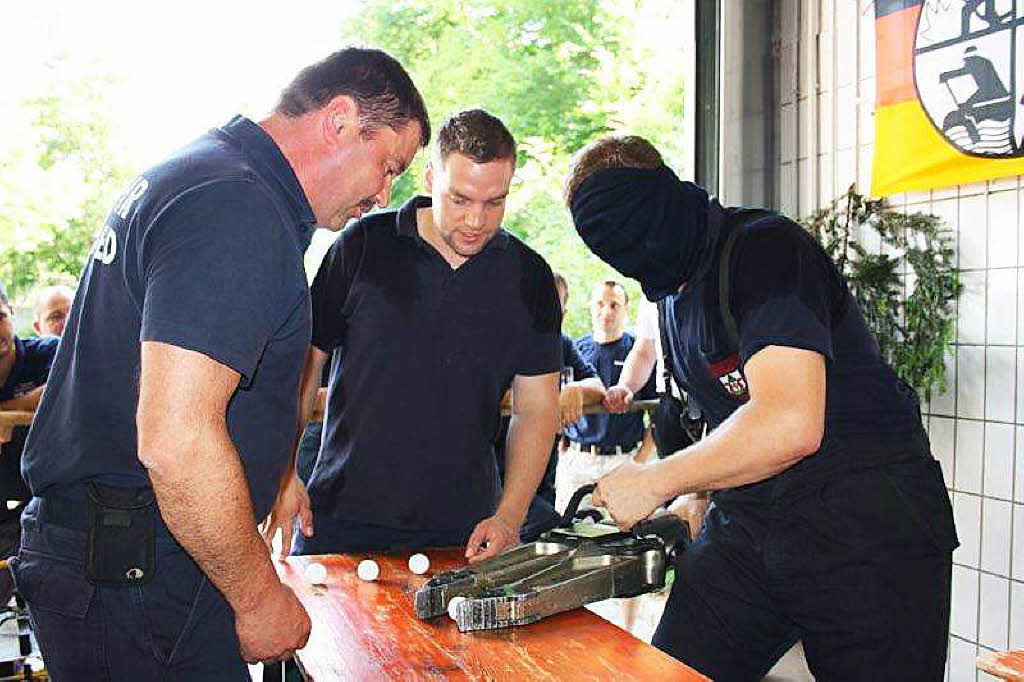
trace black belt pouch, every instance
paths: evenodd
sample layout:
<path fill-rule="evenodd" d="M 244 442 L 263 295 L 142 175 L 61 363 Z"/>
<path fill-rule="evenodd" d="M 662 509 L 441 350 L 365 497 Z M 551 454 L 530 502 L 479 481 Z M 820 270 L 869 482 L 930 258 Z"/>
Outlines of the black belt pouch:
<path fill-rule="evenodd" d="M 87 485 L 88 499 L 88 527 L 86 577 L 89 582 L 98 586 L 121 586 L 142 584 L 150 580 L 155 570 L 155 495 L 150 487 L 121 487 L 90 483 Z"/>

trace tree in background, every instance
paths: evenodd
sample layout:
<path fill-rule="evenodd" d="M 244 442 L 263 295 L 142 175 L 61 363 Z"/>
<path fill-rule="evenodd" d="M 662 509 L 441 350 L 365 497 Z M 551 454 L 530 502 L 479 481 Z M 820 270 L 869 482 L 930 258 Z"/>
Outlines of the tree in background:
<path fill-rule="evenodd" d="M 591 331 L 586 302 L 591 285 L 617 275 L 589 253 L 575 234 L 561 199 L 561 186 L 572 153 L 605 132 L 631 132 L 651 138 L 675 169 L 684 169 L 682 65 L 686 46 L 677 38 L 688 21 L 687 4 L 668 0 L 490 0 L 364 0 L 356 19 L 344 22 L 340 43 L 380 46 L 398 57 L 412 74 L 437 122 L 456 110 L 482 106 L 504 119 L 520 143 L 521 157 L 505 226 L 531 245 L 570 280 L 571 296 L 564 329 L 573 336 Z M 119 147 L 119 132 L 113 124 L 117 98 L 106 96 L 111 79 L 70 55 L 54 60 L 49 81 L 38 83 L 37 95 L 6 109 L 0 100 L 0 273 L 15 298 L 23 298 L 35 287 L 64 279 L 76 281 L 110 206 L 131 178 L 125 159 L 135 158 Z M 422 154 L 413 169 L 396 183 L 393 205 L 403 202 L 422 188 Z M 306 265 L 314 271 L 322 254 L 310 251 Z M 624 282 L 634 302 L 640 289 L 632 282 Z"/>
<path fill-rule="evenodd" d="M 54 283 L 76 284 L 95 236 L 103 224 L 110 205 L 127 184 L 129 172 L 118 164 L 110 113 L 112 103 L 104 99 L 105 86 L 111 77 L 81 72 L 66 58 L 55 60 L 50 82 L 40 83 L 39 92 L 48 93 L 23 101 L 15 111 L 5 112 L 8 131 L 0 161 L 0 248 L 5 256 L 0 262 L 0 275 L 13 299 L 23 299 L 33 288 Z"/>
<path fill-rule="evenodd" d="M 504 226 L 542 254 L 569 281 L 571 293 L 563 329 L 575 337 L 591 330 L 587 302 L 592 284 L 611 278 L 623 279 L 589 253 L 575 233 L 561 198 L 562 184 L 572 154 L 601 134 L 619 131 L 645 135 L 662 150 L 670 164 L 680 169 L 684 151 L 683 118 L 682 45 L 651 40 L 652 26 L 683 25 L 685 4 L 664 0 L 564 0 L 556 4 L 543 0 L 437 0 L 430 2 L 367 0 L 342 42 L 383 47 L 403 62 L 424 95 L 435 125 L 452 112 L 479 106 L 502 118 L 520 143 L 520 158 Z M 419 156 L 413 168 L 396 183 L 391 205 L 398 205 L 422 190 L 423 155 Z M 631 301 L 639 300 L 639 287 L 627 281 Z"/>

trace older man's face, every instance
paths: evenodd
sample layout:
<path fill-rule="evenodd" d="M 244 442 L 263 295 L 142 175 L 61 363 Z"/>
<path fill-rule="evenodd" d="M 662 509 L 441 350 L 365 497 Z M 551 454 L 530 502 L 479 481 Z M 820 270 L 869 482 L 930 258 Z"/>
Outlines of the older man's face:
<path fill-rule="evenodd" d="M 33 325 L 37 333 L 41 335 L 48 335 L 61 336 L 63 332 L 70 309 L 72 301 L 65 293 L 58 291 L 50 294 L 37 305 L 36 317 Z"/>

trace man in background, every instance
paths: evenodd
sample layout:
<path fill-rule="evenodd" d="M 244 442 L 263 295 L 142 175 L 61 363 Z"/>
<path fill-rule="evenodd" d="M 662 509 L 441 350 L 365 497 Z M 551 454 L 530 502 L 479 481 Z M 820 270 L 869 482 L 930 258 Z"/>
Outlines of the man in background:
<path fill-rule="evenodd" d="M 582 416 L 577 423 L 568 427 L 569 447 L 560 455 L 556 477 L 556 507 L 563 511 L 573 492 L 581 486 L 595 481 L 627 460 L 645 461 L 653 451 L 649 429 L 645 428 L 643 413 L 635 412 L 627 414 L 592 414 Z M 595 367 L 604 386 L 615 386 L 619 381 L 624 362 L 634 345 L 635 337 L 625 331 L 629 296 L 618 281 L 608 280 L 593 287 L 589 304 L 593 332 L 578 339 L 575 344 L 582 358 Z M 655 398 L 653 371 L 649 373 L 635 396 L 640 399 Z"/>
<path fill-rule="evenodd" d="M 45 387 L 58 345 L 58 340 L 52 336 L 21 338 L 15 334 L 13 310 L 2 283 L 0 283 L 0 410 L 35 411 Z M 11 439 L 0 447 L 0 538 L 0 558 L 5 558 L 17 550 L 20 539 L 20 513 L 31 496 L 20 474 L 21 455 L 28 429 L 24 426 L 16 426 L 11 433 Z M 0 575 L 0 609 L 8 603 L 14 589 L 9 571 L 4 571 Z"/>
<path fill-rule="evenodd" d="M 70 287 L 60 285 L 45 288 L 38 293 L 34 309 L 34 317 L 33 326 L 37 334 L 41 336 L 50 335 L 60 337 L 63 332 L 65 325 L 74 297 L 74 292 Z"/>
<path fill-rule="evenodd" d="M 561 386 L 559 394 L 559 404 L 563 429 L 577 422 L 582 416 L 584 406 L 600 403 L 604 395 L 604 388 L 593 366 L 582 358 L 571 337 L 561 332 L 562 357 Z M 524 543 L 536 540 L 539 535 L 553 528 L 559 521 L 560 515 L 556 509 L 556 472 L 563 436 L 559 435 L 552 446 L 545 473 L 531 502 L 526 519 L 520 533 L 520 541 Z M 510 419 L 505 417 L 495 441 L 495 451 L 499 472 L 503 485 L 505 478 L 505 445 Z M 568 282 L 560 273 L 554 272 L 553 277 L 563 317 L 569 293 Z M 503 402 L 511 403 L 511 394 Z"/>

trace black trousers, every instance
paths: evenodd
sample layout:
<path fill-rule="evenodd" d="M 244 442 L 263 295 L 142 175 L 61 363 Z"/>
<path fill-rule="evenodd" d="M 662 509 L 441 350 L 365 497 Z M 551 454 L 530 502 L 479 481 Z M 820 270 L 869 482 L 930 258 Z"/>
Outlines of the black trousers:
<path fill-rule="evenodd" d="M 723 495 L 711 506 L 698 539 L 676 559 L 674 585 L 653 642 L 659 648 L 718 682 L 759 681 L 791 645 L 802 639 L 810 671 L 822 682 L 850 680 L 943 680 L 947 644 L 950 600 L 951 550 L 957 545 L 950 506 L 937 461 L 924 456 L 890 465 L 839 475 L 765 504 L 745 504 L 740 498 Z"/>

